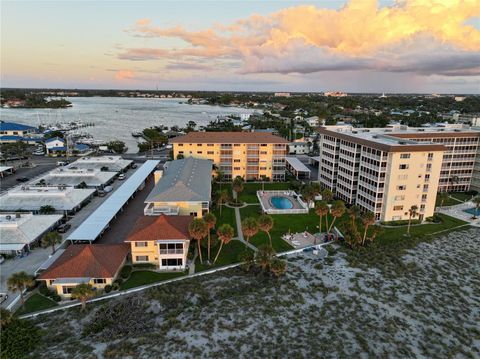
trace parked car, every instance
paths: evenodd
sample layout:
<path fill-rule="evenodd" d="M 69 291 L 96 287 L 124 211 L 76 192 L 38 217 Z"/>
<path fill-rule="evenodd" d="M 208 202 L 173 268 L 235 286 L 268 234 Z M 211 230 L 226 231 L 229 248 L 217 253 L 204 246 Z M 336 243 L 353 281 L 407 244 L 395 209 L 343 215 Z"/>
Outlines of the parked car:
<path fill-rule="evenodd" d="M 136 169 L 138 167 L 137 164 L 133 163 L 131 166 L 132 169 Z"/>
<path fill-rule="evenodd" d="M 106 194 L 107 193 L 103 190 L 98 190 L 97 193 L 99 197 L 104 197 Z"/>
<path fill-rule="evenodd" d="M 111 186 L 105 186 L 103 190 L 104 192 L 108 193 L 112 191 L 113 189 L 113 187 Z"/>
<path fill-rule="evenodd" d="M 37 151 L 33 152 L 33 156 L 34 155 L 40 156 L 45 155 L 45 152 L 43 151 Z"/>
<path fill-rule="evenodd" d="M 61 233 L 65 233 L 71 228 L 71 224 L 70 223 L 66 223 L 61 225 L 57 228 L 57 232 Z"/>
<path fill-rule="evenodd" d="M 120 175 L 119 173 L 118 179 L 120 180 L 124 180 L 126 177 L 127 176 L 123 173 L 121 173 Z"/>
<path fill-rule="evenodd" d="M 25 182 L 29 181 L 29 178 L 25 177 L 21 177 L 17 178 L 17 181 L 20 182 Z"/>
<path fill-rule="evenodd" d="M 65 166 L 69 164 L 69 162 L 67 161 L 57 161 L 57 166 Z"/>

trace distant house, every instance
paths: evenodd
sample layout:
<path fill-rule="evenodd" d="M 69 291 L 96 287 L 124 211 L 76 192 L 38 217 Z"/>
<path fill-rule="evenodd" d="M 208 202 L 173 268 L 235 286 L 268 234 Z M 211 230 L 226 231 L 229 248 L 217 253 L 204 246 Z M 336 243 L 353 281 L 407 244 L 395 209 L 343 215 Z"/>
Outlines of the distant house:
<path fill-rule="evenodd" d="M 39 277 L 38 280 L 44 281 L 49 289 L 53 290 L 63 298 L 70 298 L 73 290 L 77 285 L 84 283 L 91 284 L 95 290 L 103 290 L 106 285 L 111 285 L 118 275 L 120 270 L 124 264 L 129 250 L 128 246 L 124 244 L 77 244 L 69 246 Z"/>
<path fill-rule="evenodd" d="M 308 143 L 306 142 L 293 142 L 288 144 L 289 154 L 306 154 L 310 152 L 310 147 Z"/>
<path fill-rule="evenodd" d="M 66 151 L 67 147 L 66 146 L 65 140 L 59 137 L 53 137 L 45 141 L 45 145 L 47 152 L 47 154 L 52 154 L 58 152 L 62 152 Z M 88 145 L 84 144 L 77 144 L 72 148 L 70 148 L 74 151 L 76 151 L 82 153 L 87 152 L 90 148 Z"/>
<path fill-rule="evenodd" d="M 15 136 L 26 136 L 26 135 L 34 133 L 37 129 L 34 127 L 25 125 L 11 122 L 8 122 L 0 121 L 0 135 Z"/>
<path fill-rule="evenodd" d="M 319 124 L 319 117 L 317 116 L 313 116 L 305 119 L 309 126 L 313 127 L 317 127 Z"/>
<path fill-rule="evenodd" d="M 144 202 L 148 205 L 144 208 L 144 214 L 148 216 L 157 216 L 162 214 L 173 215 L 188 215 L 201 218 L 205 213 L 209 212 L 211 196 L 212 161 L 193 157 L 168 162 L 164 167 L 164 171 L 155 171 L 155 186 Z"/>
<path fill-rule="evenodd" d="M 155 265 L 160 270 L 184 270 L 186 265 L 190 238 L 188 227 L 192 219 L 190 216 L 170 216 L 162 215 L 158 217 L 148 216 L 142 217 L 137 221 L 126 241 L 131 245 L 132 263 L 150 263 Z"/>

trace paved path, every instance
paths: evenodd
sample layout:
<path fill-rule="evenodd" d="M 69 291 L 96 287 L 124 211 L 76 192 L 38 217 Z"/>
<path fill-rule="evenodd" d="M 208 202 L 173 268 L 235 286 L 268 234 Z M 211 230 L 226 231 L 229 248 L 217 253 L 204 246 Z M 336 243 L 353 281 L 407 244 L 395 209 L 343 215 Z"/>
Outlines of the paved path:
<path fill-rule="evenodd" d="M 250 243 L 245 240 L 243 234 L 241 224 L 241 217 L 239 208 L 236 208 L 234 209 L 235 213 L 236 222 L 238 237 L 235 238 L 240 241 L 246 245 L 250 248 L 255 251 L 259 250 L 258 249 Z"/>
<path fill-rule="evenodd" d="M 198 255 L 198 250 L 196 246 L 194 250 L 194 255 L 192 260 L 190 264 L 189 265 L 189 275 L 191 275 L 195 273 L 195 262 Z"/>

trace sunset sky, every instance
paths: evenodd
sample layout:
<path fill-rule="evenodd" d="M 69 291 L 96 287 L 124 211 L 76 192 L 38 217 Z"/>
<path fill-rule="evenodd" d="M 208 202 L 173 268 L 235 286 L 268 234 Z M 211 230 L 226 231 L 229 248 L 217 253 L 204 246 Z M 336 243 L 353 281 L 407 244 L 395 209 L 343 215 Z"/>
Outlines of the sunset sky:
<path fill-rule="evenodd" d="M 1 87 L 109 88 L 185 90 L 302 91 L 480 93 L 480 0 L 419 0 L 385 1 L 365 0 L 333 1 L 87 1 L 1 1 Z"/>

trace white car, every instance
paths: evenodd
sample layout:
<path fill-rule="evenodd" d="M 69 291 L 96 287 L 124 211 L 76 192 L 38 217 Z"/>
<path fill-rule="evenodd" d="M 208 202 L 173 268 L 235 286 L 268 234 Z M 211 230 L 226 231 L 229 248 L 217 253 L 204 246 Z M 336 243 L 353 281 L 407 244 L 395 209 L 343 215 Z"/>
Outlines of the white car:
<path fill-rule="evenodd" d="M 113 187 L 111 186 L 105 186 L 103 190 L 104 192 L 108 193 L 112 191 L 113 189 Z"/>
<path fill-rule="evenodd" d="M 120 175 L 119 173 L 118 179 L 120 180 L 124 180 L 126 177 L 126 175 L 122 173 Z"/>

